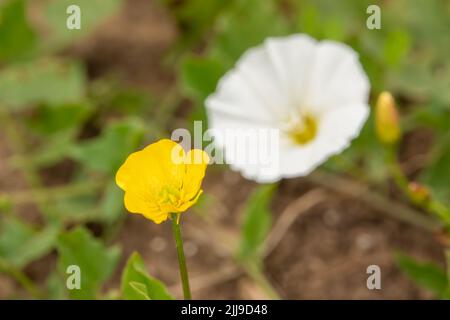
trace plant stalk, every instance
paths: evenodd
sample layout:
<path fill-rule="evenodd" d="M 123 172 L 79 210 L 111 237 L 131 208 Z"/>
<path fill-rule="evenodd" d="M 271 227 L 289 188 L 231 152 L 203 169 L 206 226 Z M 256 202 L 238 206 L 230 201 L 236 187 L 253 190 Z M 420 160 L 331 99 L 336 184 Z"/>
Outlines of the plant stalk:
<path fill-rule="evenodd" d="M 191 300 L 191 294 L 190 289 L 187 269 L 186 265 L 186 261 L 184 253 L 183 243 L 179 221 L 179 214 L 172 213 L 171 216 L 172 224 L 172 228 L 176 244 L 178 256 L 180 275 L 182 283 L 184 299 L 187 300 Z"/>

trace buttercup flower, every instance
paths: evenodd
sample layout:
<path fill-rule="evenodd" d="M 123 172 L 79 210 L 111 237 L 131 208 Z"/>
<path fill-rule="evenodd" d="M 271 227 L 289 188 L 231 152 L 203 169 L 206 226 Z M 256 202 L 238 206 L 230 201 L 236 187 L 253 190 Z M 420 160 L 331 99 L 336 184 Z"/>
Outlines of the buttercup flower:
<path fill-rule="evenodd" d="M 146 147 L 142 150 L 131 154 L 119 169 L 116 175 L 116 184 L 125 191 L 124 202 L 128 211 L 141 214 L 158 224 L 166 220 L 170 213 L 179 213 L 183 212 L 196 203 L 202 191 L 200 188 L 209 159 L 206 153 L 202 150 L 194 149 L 186 153 L 180 145 L 168 139 L 163 139 Z"/>
<path fill-rule="evenodd" d="M 275 181 L 285 177 L 305 176 L 332 155 L 339 153 L 349 145 L 351 140 L 358 135 L 369 114 L 368 97 L 370 84 L 354 50 L 344 44 L 332 41 L 317 41 L 306 35 L 294 35 L 286 37 L 269 38 L 260 46 L 248 50 L 239 60 L 234 68 L 222 77 L 215 92 L 207 98 L 206 104 L 208 116 L 209 128 L 217 132 L 222 132 L 232 129 L 279 129 L 279 145 L 276 150 L 280 165 L 268 169 L 258 164 L 243 162 L 230 163 L 227 153 L 235 155 L 236 144 L 249 142 L 243 139 L 231 142 L 216 135 L 215 142 L 218 147 L 224 149 L 225 158 L 232 168 L 241 172 L 244 177 L 261 182 Z M 250 145 L 246 150 L 257 152 Z"/>

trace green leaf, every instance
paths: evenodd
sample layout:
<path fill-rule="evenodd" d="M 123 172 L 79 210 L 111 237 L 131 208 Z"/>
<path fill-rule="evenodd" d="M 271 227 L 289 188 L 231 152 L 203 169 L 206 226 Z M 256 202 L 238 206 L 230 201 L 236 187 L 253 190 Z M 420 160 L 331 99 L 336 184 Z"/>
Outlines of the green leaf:
<path fill-rule="evenodd" d="M 426 168 L 422 175 L 421 180 L 432 189 L 434 196 L 441 201 L 450 206 L 450 191 L 449 187 L 450 175 L 450 141 L 448 138 L 447 141 L 442 141 L 435 146 L 435 150 L 433 158 L 430 165 Z"/>
<path fill-rule="evenodd" d="M 57 105 L 43 105 L 36 110 L 36 114 L 29 121 L 29 126 L 37 132 L 37 133 L 45 135 L 52 135 L 61 131 L 71 129 L 78 126 L 92 113 L 93 109 L 89 104 L 80 102 L 78 103 L 72 103 Z"/>
<path fill-rule="evenodd" d="M 121 113 L 128 114 L 135 114 L 139 116 L 148 111 L 150 106 L 155 106 L 155 101 L 151 94 L 141 89 L 131 88 L 121 86 L 108 89 L 110 91 L 112 91 L 109 99 L 106 99 L 106 103 L 111 106 L 111 109 L 120 111 Z"/>
<path fill-rule="evenodd" d="M 260 44 L 269 36 L 279 36 L 288 33 L 285 19 L 273 1 L 247 0 L 238 0 L 233 2 L 226 14 L 222 15 L 217 24 L 218 34 L 211 47 L 213 56 L 223 62 L 229 68 L 247 49 Z"/>
<path fill-rule="evenodd" d="M 389 66 L 394 67 L 398 66 L 402 61 L 408 52 L 411 45 L 411 41 L 408 33 L 402 30 L 396 30 L 388 33 L 387 37 L 384 44 L 384 57 L 386 62 Z"/>
<path fill-rule="evenodd" d="M 215 89 L 218 81 L 224 72 L 225 71 L 223 66 L 219 61 L 209 58 L 189 57 L 183 60 L 181 71 L 181 80 L 182 86 L 187 95 L 194 99 L 195 105 L 194 109 L 191 115 L 191 120 L 193 121 L 197 120 L 206 122 L 206 114 L 204 106 L 204 101 Z"/>
<path fill-rule="evenodd" d="M 115 181 L 110 181 L 107 186 L 100 204 L 101 208 L 101 215 L 102 219 L 109 223 L 112 223 L 117 220 L 120 215 L 124 213 L 123 196 L 123 191 L 116 185 Z"/>
<path fill-rule="evenodd" d="M 36 35 L 28 23 L 26 17 L 26 9 L 24 0 L 10 0 L 0 5 L 0 61 L 5 61 L 16 60 L 28 56 L 34 49 L 36 41 Z"/>
<path fill-rule="evenodd" d="M 217 60 L 211 58 L 189 57 L 183 60 L 181 72 L 181 78 L 183 87 L 189 95 L 198 99 L 203 100 L 211 93 L 215 90 L 218 81 L 224 72 L 225 71 L 223 65 Z"/>
<path fill-rule="evenodd" d="M 4 105 L 8 108 L 15 110 L 23 109 L 39 103 L 56 104 L 75 103 L 83 97 L 85 92 L 85 76 L 84 71 L 78 63 L 68 63 L 56 60 L 39 60 L 18 65 L 14 65 L 7 68 L 0 72 L 0 105 Z"/>
<path fill-rule="evenodd" d="M 312 36 L 318 38 L 321 36 L 321 29 L 322 29 L 318 11 L 316 7 L 310 4 L 306 5 L 303 5 L 301 10 L 299 10 L 298 23 L 298 27 L 301 31 L 311 35 Z"/>
<path fill-rule="evenodd" d="M 0 231 L 0 258 L 3 259 L 13 266 L 19 268 L 25 267 L 29 263 L 42 257 L 50 252 L 56 243 L 59 227 L 55 225 L 49 225 L 43 229 L 39 230 L 30 225 L 25 223 L 17 218 L 12 218 L 10 219 L 5 219 L 2 223 Z"/>
<path fill-rule="evenodd" d="M 93 221 L 97 221 L 101 220 L 101 214 L 99 210 L 95 207 L 98 202 L 98 197 L 96 193 L 89 193 L 85 194 L 74 195 L 70 197 L 62 198 L 57 201 L 52 202 L 47 204 L 48 208 L 53 212 L 57 212 L 57 217 L 66 223 L 76 223 Z"/>
<path fill-rule="evenodd" d="M 130 257 L 124 270 L 123 269 L 121 284 L 122 298 L 128 300 L 146 300 L 147 298 L 153 300 L 172 300 L 173 298 L 168 292 L 164 284 L 158 280 L 150 276 L 145 269 L 145 265 L 139 254 L 135 252 Z"/>
<path fill-rule="evenodd" d="M 431 291 L 439 297 L 442 297 L 446 290 L 448 285 L 448 281 L 445 272 L 441 268 L 436 265 L 432 263 L 424 262 L 420 262 L 404 254 L 398 253 L 395 257 L 396 262 L 399 267 L 415 282 L 419 285 Z"/>
<path fill-rule="evenodd" d="M 48 0 L 44 11 L 44 15 L 50 31 L 49 34 L 45 40 L 45 45 L 53 49 L 65 46 L 87 35 L 109 16 L 118 10 L 122 2 L 121 0 Z M 69 15 L 65 12 L 70 5 L 79 5 L 81 12 L 81 29 L 77 29 L 71 30 L 66 27 L 66 22 Z"/>
<path fill-rule="evenodd" d="M 241 232 L 241 239 L 238 256 L 241 259 L 247 260 L 258 259 L 261 253 L 263 244 L 270 229 L 272 220 L 270 208 L 270 203 L 273 193 L 276 188 L 275 184 L 270 185 L 261 185 L 252 193 L 248 201 L 247 201 L 244 213 L 244 220 Z"/>
<path fill-rule="evenodd" d="M 125 160 L 127 156 L 139 146 L 143 138 L 145 130 L 143 125 L 140 121 L 133 119 L 126 119 L 119 122 L 114 122 L 110 124 L 105 128 L 103 133 L 98 137 L 82 143 L 73 148 L 70 155 L 76 160 L 82 162 L 85 166 L 91 170 L 98 171 L 105 173 L 114 173 Z"/>
<path fill-rule="evenodd" d="M 65 274 L 68 266 L 73 265 L 77 265 L 81 271 L 81 288 L 78 290 L 70 290 L 69 294 L 72 299 L 92 299 L 96 298 L 98 292 L 101 288 L 102 283 L 110 277 L 116 268 L 120 254 L 118 247 L 112 247 L 108 248 L 98 240 L 93 237 L 86 229 L 79 227 L 74 230 L 60 235 L 57 247 L 59 255 L 58 267 L 61 273 Z"/>
<path fill-rule="evenodd" d="M 148 294 L 147 290 L 147 286 L 141 283 L 137 282 L 129 282 L 129 286 L 139 295 L 142 296 L 142 299 L 135 299 L 138 300 L 151 300 Z"/>
<path fill-rule="evenodd" d="M 411 126 L 413 130 L 418 126 L 425 126 L 437 132 L 437 134 L 442 135 L 446 133 L 448 129 L 448 125 L 450 122 L 450 108 L 442 104 L 430 102 L 426 105 L 420 105 L 414 108 L 409 115 L 409 119 L 412 123 Z"/>
<path fill-rule="evenodd" d="M 46 105 L 40 106 L 33 115 L 27 122 L 27 127 L 31 129 L 32 133 L 38 135 L 40 141 L 35 144 L 34 148 L 29 151 L 27 156 L 30 162 L 37 168 L 47 167 L 53 165 L 67 157 L 76 142 L 83 122 L 91 113 L 93 109 L 88 104 L 82 103 L 77 104 L 68 104 L 52 106 Z"/>
<path fill-rule="evenodd" d="M 161 2 L 167 6 L 169 10 L 171 10 L 183 32 L 182 35 L 183 38 L 178 41 L 179 50 L 181 50 L 185 47 L 193 44 L 201 38 L 205 36 L 206 32 L 210 30 L 211 26 L 216 18 L 231 1 L 215 0 L 210 0 L 206 1 L 202 0 L 193 0 L 180 2 L 175 0 L 162 0 Z"/>
<path fill-rule="evenodd" d="M 55 272 L 53 272 L 47 277 L 46 282 L 46 296 L 45 298 L 49 300 L 60 300 L 67 299 L 67 290 L 65 281 L 62 278 L 59 273 Z"/>

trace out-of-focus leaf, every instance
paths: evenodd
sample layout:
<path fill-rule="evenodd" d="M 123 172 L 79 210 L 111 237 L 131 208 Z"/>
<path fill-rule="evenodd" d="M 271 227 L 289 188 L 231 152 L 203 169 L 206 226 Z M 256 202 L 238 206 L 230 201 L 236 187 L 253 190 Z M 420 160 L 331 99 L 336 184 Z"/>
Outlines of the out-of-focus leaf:
<path fill-rule="evenodd" d="M 435 147 L 436 151 L 432 163 L 428 166 L 426 168 L 422 175 L 422 181 L 427 185 L 431 187 L 435 196 L 441 201 L 450 206 L 450 191 L 449 187 L 450 175 L 450 142 L 448 138 L 447 140 L 442 142 Z"/>
<path fill-rule="evenodd" d="M 439 103 L 435 103 L 431 102 L 429 104 L 417 107 L 408 114 L 409 118 L 410 125 L 412 129 L 416 128 L 418 126 L 425 126 L 438 132 L 438 134 L 445 134 L 448 130 L 448 126 L 450 122 L 450 109 L 443 105 Z"/>
<path fill-rule="evenodd" d="M 193 0 L 180 2 L 176 0 L 163 0 L 162 2 L 167 6 L 170 11 L 172 11 L 183 31 L 181 42 L 181 46 L 189 45 L 193 43 L 203 36 L 213 23 L 218 15 L 234 0 L 229 1 L 217 0 L 210 0 L 206 1 L 202 0 Z"/>
<path fill-rule="evenodd" d="M 145 265 L 139 254 L 135 252 L 130 257 L 124 270 L 123 269 L 121 284 L 122 298 L 128 300 L 145 300 L 148 298 L 154 300 L 172 300 L 173 298 L 168 292 L 164 284 L 158 280 L 150 277 L 145 269 Z"/>
<path fill-rule="evenodd" d="M 252 193 L 245 207 L 243 224 L 241 232 L 241 237 L 238 255 L 239 258 L 245 260 L 253 260 L 258 259 L 263 248 L 262 246 L 270 229 L 272 218 L 270 208 L 269 208 L 273 193 L 277 185 L 261 185 Z"/>
<path fill-rule="evenodd" d="M 218 35 L 212 46 L 212 53 L 214 57 L 223 61 L 225 66 L 230 67 L 247 49 L 260 44 L 269 36 L 277 36 L 289 33 L 288 32 L 286 21 L 274 2 L 270 1 L 248 0 L 235 0 L 232 4 L 226 14 L 223 14 L 220 18 L 217 25 Z"/>
<path fill-rule="evenodd" d="M 402 61 L 402 60 L 408 52 L 411 44 L 410 38 L 407 32 L 400 30 L 396 30 L 388 33 L 384 46 L 384 58 L 389 67 L 397 67 Z"/>
<path fill-rule="evenodd" d="M 14 110 L 23 109 L 39 103 L 44 103 L 57 105 L 68 103 L 74 103 L 81 100 L 85 92 L 85 76 L 83 68 L 77 63 L 65 63 L 61 61 L 53 60 L 41 60 L 8 67 L 0 72 L 0 104 Z"/>
<path fill-rule="evenodd" d="M 48 277 L 46 281 L 46 297 L 44 298 L 51 300 L 60 300 L 67 299 L 67 290 L 65 282 L 57 272 L 52 272 Z"/>
<path fill-rule="evenodd" d="M 131 88 L 115 88 L 111 98 L 108 102 L 112 107 L 126 114 L 137 114 L 141 115 L 144 110 L 148 110 L 153 103 L 153 99 L 147 92 L 143 92 L 139 90 Z"/>
<path fill-rule="evenodd" d="M 95 171 L 99 171 L 105 173 L 114 173 L 130 153 L 134 151 L 140 144 L 145 132 L 143 124 L 139 121 L 134 119 L 128 119 L 118 122 L 114 122 L 110 124 L 105 128 L 103 133 L 98 137 L 82 143 L 73 148 L 70 155 L 75 159 L 81 162 L 88 168 Z"/>
<path fill-rule="evenodd" d="M 430 263 L 419 262 L 412 258 L 406 255 L 402 254 L 396 254 L 396 262 L 399 267 L 415 282 L 419 285 L 431 291 L 439 297 L 442 297 L 446 290 L 448 285 L 448 281 L 445 272 L 441 268 L 434 264 Z"/>
<path fill-rule="evenodd" d="M 9 264 L 20 269 L 29 263 L 49 253 L 56 243 L 57 235 L 59 231 L 59 226 L 50 225 L 40 230 L 38 230 L 31 226 L 15 218 L 5 219 L 2 223 L 0 233 L 0 258 L 5 260 Z"/>
<path fill-rule="evenodd" d="M 345 39 L 346 34 L 342 20 L 337 18 L 333 18 L 326 21 L 325 22 L 323 27 L 324 29 L 324 38 L 332 40 L 341 41 Z"/>
<path fill-rule="evenodd" d="M 78 195 L 61 199 L 47 204 L 48 207 L 52 209 L 52 211 L 58 213 L 58 218 L 61 218 L 61 220 L 68 223 L 92 221 L 96 221 L 101 220 L 101 215 L 100 211 L 95 206 L 97 203 L 97 196 L 94 192 L 90 194 L 86 194 Z"/>
<path fill-rule="evenodd" d="M 34 150 L 29 154 L 27 156 L 30 162 L 37 168 L 41 168 L 50 166 L 62 160 L 67 157 L 70 151 L 74 144 L 76 130 L 70 130 L 68 131 L 62 132 L 55 134 L 46 137 L 46 141 L 35 150 Z"/>
<path fill-rule="evenodd" d="M 110 277 L 117 266 L 120 251 L 117 246 L 108 248 L 95 238 L 84 228 L 78 227 L 77 229 L 63 234 L 59 236 L 57 248 L 59 255 L 58 267 L 61 273 L 66 275 L 67 266 L 76 265 L 80 268 L 81 274 L 81 288 L 76 290 L 70 290 L 69 294 L 72 299 L 94 299 L 101 288 L 102 283 Z"/>
<path fill-rule="evenodd" d="M 79 104 L 72 104 L 53 106 L 46 105 L 39 108 L 27 123 L 33 134 L 37 134 L 41 141 L 35 148 L 28 153 L 28 159 L 35 167 L 40 168 L 51 166 L 67 157 L 74 146 L 83 122 L 91 113 L 93 109 L 86 104 L 81 103 Z"/>
<path fill-rule="evenodd" d="M 94 28 L 119 9 L 122 2 L 121 0 L 49 0 L 44 9 L 45 21 L 47 22 L 50 32 L 44 43 L 52 48 L 58 48 L 69 44 L 90 33 Z M 71 30 L 66 27 L 66 22 L 69 15 L 65 12 L 70 5 L 76 5 L 80 7 L 81 11 L 81 29 L 77 29 Z"/>
<path fill-rule="evenodd" d="M 118 187 L 114 181 L 111 181 L 106 188 L 103 197 L 101 201 L 101 216 L 103 220 L 110 223 L 115 221 L 124 211 L 123 206 L 123 194 L 122 190 Z"/>
<path fill-rule="evenodd" d="M 215 90 L 218 81 L 224 72 L 224 69 L 222 65 L 219 61 L 208 58 L 188 57 L 183 61 L 181 73 L 181 78 L 183 86 L 188 94 L 198 99 L 204 100 L 207 96 Z"/>
<path fill-rule="evenodd" d="M 36 36 L 34 32 L 27 22 L 26 15 L 25 0 L 8 0 L 5 2 L 0 4 L 0 61 L 5 61 L 16 60 L 24 57 L 30 55 L 34 48 L 36 43 Z"/>
<path fill-rule="evenodd" d="M 310 4 L 303 4 L 299 10 L 298 21 L 298 26 L 299 30 L 305 33 L 309 34 L 314 37 L 319 38 L 321 34 L 320 35 L 321 30 L 321 26 L 318 9 L 314 6 Z"/>
<path fill-rule="evenodd" d="M 183 62 L 181 72 L 181 77 L 182 85 L 187 94 L 194 99 L 195 103 L 194 109 L 191 115 L 191 120 L 193 121 L 197 120 L 206 122 L 206 112 L 203 103 L 207 96 L 215 90 L 217 83 L 224 71 L 222 64 L 218 61 L 208 58 L 188 57 Z"/>
<path fill-rule="evenodd" d="M 344 0 L 338 2 L 334 1 L 307 0 L 293 2 L 294 6 L 292 11 L 298 14 L 297 23 L 297 27 L 300 31 L 308 34 L 318 39 L 331 39 L 339 41 L 343 41 L 348 38 L 351 32 L 357 30 L 361 30 L 365 25 L 366 16 L 365 12 L 369 3 L 365 0 L 358 1 Z"/>
<path fill-rule="evenodd" d="M 90 105 L 81 102 L 79 103 L 57 105 L 44 105 L 37 110 L 33 117 L 29 122 L 29 126 L 40 134 L 48 135 L 52 135 L 63 130 L 67 130 L 80 125 L 82 121 L 86 119 L 91 113 L 93 109 Z"/>

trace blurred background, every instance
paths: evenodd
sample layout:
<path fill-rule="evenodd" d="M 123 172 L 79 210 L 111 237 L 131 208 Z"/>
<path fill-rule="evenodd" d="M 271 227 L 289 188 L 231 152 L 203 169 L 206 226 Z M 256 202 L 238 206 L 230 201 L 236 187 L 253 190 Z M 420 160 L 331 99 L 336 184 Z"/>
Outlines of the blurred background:
<path fill-rule="evenodd" d="M 176 252 L 169 223 L 158 225 L 123 210 L 123 192 L 114 183 L 115 172 L 128 154 L 161 138 L 167 138 L 175 128 L 192 128 L 194 119 L 206 121 L 203 101 L 215 88 L 217 82 L 246 49 L 261 43 L 267 37 L 303 32 L 319 39 L 335 39 L 355 48 L 371 81 L 371 106 L 381 91 L 388 90 L 396 97 L 403 135 L 395 154 L 406 180 L 418 182 L 442 208 L 450 206 L 450 38 L 450 1 L 392 0 L 376 1 L 381 10 L 381 30 L 366 28 L 367 7 L 375 1 L 289 0 L 0 0 L 0 299 L 34 298 L 53 299 L 121 299 L 121 273 L 131 252 L 138 251 L 149 274 L 165 283 L 174 297 L 181 298 Z M 217 299 L 430 299 L 450 291 L 444 270 L 448 236 L 441 219 L 436 218 L 420 203 L 412 203 L 397 185 L 385 147 L 377 140 L 372 115 L 360 136 L 346 152 L 331 159 L 309 177 L 284 180 L 274 186 L 261 186 L 246 180 L 225 166 L 209 166 L 199 203 L 183 216 L 183 234 L 194 299 Z M 66 287 L 66 267 L 75 261 L 82 268 L 82 290 L 69 291 Z M 76 3 L 81 9 L 81 30 L 66 29 L 66 7 Z M 368 265 L 379 265 L 382 273 L 382 290 L 367 290 Z"/>

